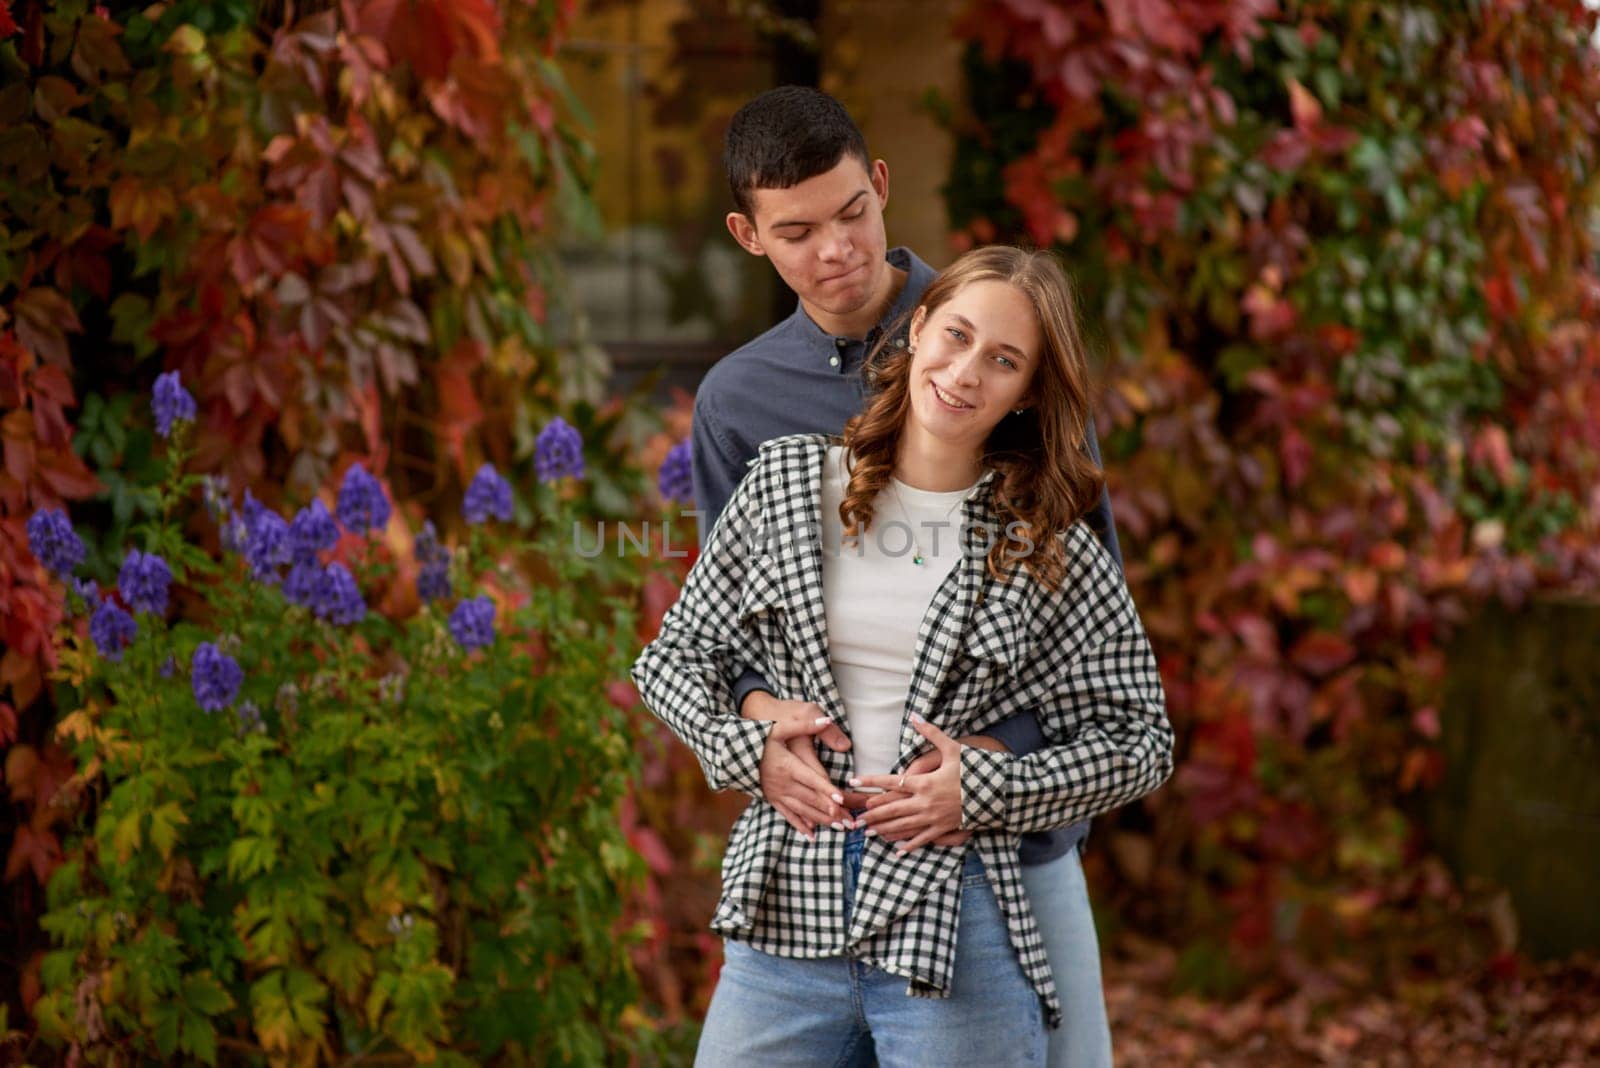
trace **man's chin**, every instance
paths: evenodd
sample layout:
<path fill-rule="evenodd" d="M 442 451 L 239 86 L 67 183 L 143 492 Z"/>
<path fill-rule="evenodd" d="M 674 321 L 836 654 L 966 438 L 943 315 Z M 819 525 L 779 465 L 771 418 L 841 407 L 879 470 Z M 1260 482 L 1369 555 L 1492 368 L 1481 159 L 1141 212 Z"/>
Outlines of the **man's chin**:
<path fill-rule="evenodd" d="M 849 316 L 864 310 L 871 302 L 873 290 L 868 283 L 858 283 L 842 289 L 828 291 L 807 302 L 833 316 Z"/>

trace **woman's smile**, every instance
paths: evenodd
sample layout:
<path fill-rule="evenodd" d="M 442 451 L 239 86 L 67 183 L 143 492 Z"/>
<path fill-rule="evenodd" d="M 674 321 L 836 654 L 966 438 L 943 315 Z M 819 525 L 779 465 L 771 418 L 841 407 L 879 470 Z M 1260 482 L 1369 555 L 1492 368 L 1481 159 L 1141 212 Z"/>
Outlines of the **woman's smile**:
<path fill-rule="evenodd" d="M 974 409 L 975 405 L 965 402 L 954 395 L 942 389 L 936 384 L 930 383 L 937 399 L 944 405 L 954 411 L 962 411 Z"/>

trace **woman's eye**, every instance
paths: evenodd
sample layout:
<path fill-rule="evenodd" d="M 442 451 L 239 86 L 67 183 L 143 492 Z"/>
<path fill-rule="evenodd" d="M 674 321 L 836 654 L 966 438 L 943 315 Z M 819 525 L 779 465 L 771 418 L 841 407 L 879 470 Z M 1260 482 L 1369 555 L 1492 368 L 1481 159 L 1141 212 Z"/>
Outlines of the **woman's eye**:
<path fill-rule="evenodd" d="M 1007 367 L 1014 369 L 1017 365 L 1009 358 L 1003 355 L 999 355 L 995 358 Z"/>
<path fill-rule="evenodd" d="M 958 341 L 965 342 L 966 338 L 965 334 L 960 330 L 956 328 L 947 328 L 947 333 Z"/>

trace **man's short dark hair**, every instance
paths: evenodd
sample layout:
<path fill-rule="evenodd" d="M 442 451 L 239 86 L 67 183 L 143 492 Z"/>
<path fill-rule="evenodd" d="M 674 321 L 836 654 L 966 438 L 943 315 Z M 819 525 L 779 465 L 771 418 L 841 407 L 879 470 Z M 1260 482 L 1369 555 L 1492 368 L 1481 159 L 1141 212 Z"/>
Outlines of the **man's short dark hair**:
<path fill-rule="evenodd" d="M 870 159 L 862 133 L 838 101 L 815 89 L 801 86 L 783 86 L 764 92 L 741 107 L 732 118 L 726 134 L 724 160 L 735 208 L 753 220 L 752 191 L 763 188 L 787 189 L 832 169 L 848 154 L 870 169 Z"/>

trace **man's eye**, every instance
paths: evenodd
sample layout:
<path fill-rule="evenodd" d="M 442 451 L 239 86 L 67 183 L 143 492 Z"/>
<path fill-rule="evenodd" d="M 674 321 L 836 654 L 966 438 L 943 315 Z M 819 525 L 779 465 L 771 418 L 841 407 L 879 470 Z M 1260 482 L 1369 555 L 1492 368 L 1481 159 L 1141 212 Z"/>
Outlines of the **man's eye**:
<path fill-rule="evenodd" d="M 863 207 L 852 214 L 843 217 L 848 221 L 852 221 L 861 218 L 864 214 L 865 209 Z"/>

